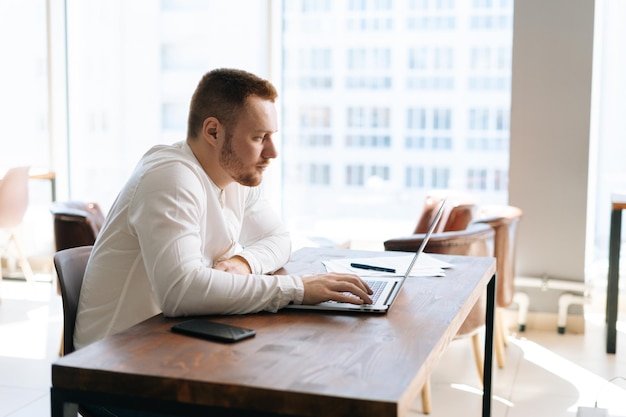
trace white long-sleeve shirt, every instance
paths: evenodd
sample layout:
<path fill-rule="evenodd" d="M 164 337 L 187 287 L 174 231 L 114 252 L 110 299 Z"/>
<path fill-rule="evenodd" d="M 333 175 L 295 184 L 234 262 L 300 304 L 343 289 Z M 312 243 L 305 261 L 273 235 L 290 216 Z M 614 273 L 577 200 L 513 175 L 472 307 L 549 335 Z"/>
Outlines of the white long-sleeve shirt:
<path fill-rule="evenodd" d="M 263 275 L 277 270 L 288 261 L 291 246 L 289 234 L 278 217 L 261 195 L 259 187 L 246 187 L 234 182 L 222 191 L 209 179 L 185 141 L 170 146 L 155 146 L 144 155 L 114 203 L 99 235 L 88 263 L 80 296 L 74 339 L 75 347 L 79 348 L 138 323 L 161 312 L 167 316 L 214 314 L 237 314 L 261 311 L 275 311 L 291 302 L 301 303 L 304 291 L 300 277 Z M 212 265 L 236 254 L 243 256 L 252 268 L 252 275 L 241 275 L 215 270 Z"/>

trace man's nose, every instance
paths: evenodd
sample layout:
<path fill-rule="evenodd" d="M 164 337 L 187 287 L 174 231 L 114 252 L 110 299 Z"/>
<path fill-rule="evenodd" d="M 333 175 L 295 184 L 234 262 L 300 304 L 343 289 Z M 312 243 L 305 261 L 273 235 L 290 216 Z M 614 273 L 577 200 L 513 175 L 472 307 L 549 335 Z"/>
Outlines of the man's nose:
<path fill-rule="evenodd" d="M 265 145 L 261 156 L 266 159 L 272 159 L 277 157 L 278 155 L 277 149 L 275 144 L 273 140 L 271 139 L 265 141 Z"/>

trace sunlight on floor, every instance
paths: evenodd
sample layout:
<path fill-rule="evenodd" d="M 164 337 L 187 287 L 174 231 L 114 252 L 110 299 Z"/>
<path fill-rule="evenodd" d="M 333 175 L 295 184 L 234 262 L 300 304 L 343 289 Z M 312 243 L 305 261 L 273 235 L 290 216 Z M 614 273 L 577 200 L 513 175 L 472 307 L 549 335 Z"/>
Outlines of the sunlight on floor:
<path fill-rule="evenodd" d="M 567 410 L 576 413 L 578 406 L 602 405 L 602 402 L 611 403 L 612 417 L 617 412 L 626 414 L 626 387 L 621 387 L 612 383 L 614 379 L 608 379 L 601 377 L 571 361 L 530 340 L 524 339 L 515 339 L 511 338 L 509 342 L 517 346 L 522 350 L 524 360 L 531 362 L 574 386 L 579 391 L 579 402 Z"/>
<path fill-rule="evenodd" d="M 49 355 L 47 343 L 52 322 L 62 322 L 62 314 L 50 311 L 50 300 L 54 295 L 49 281 L 45 282 L 25 283 L 20 281 L 4 280 L 2 284 L 1 292 L 2 302 L 5 306 L 11 305 L 15 307 L 8 315 L 3 316 L 0 325 L 0 340 L 7 341 L 20 341 L 20 343 L 0 343 L 0 356 L 14 358 L 43 360 Z"/>
<path fill-rule="evenodd" d="M 585 313 L 585 319 L 588 323 L 592 323 L 599 326 L 605 326 L 605 315 L 600 313 Z M 616 329 L 618 333 L 626 334 L 626 320 L 618 320 L 616 324 Z"/>
<path fill-rule="evenodd" d="M 464 384 L 451 384 L 450 387 L 457 390 L 466 392 L 474 394 L 481 396 L 483 395 L 483 391 L 474 387 Z M 508 407 L 514 407 L 514 404 L 510 401 L 502 397 L 493 394 L 492 399 L 501 403 Z"/>

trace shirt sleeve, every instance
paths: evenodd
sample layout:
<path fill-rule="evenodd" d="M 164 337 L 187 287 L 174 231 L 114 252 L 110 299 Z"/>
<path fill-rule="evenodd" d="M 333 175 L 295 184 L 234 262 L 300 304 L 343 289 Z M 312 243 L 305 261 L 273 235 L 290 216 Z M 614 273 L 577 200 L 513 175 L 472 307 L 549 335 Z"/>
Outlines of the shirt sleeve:
<path fill-rule="evenodd" d="M 262 197 L 260 189 L 256 187 L 251 189 L 247 199 L 243 219 L 240 240 L 243 249 L 238 255 L 242 256 L 249 264 L 253 273 L 258 274 L 271 273 L 282 267 L 289 259 L 291 251 L 291 240 L 289 232 L 267 200 Z"/>
<path fill-rule="evenodd" d="M 212 269 L 211 244 L 203 236 L 203 222 L 210 222 L 206 208 L 207 200 L 210 196 L 206 181 L 194 169 L 182 168 L 180 163 L 174 163 L 144 174 L 135 191 L 129 209 L 129 220 L 139 242 L 142 260 L 156 300 L 166 316 L 176 316 L 210 314 L 241 314 L 265 310 L 275 311 L 291 302 L 300 303 L 304 293 L 302 281 L 298 276 L 240 275 Z M 264 235 L 269 243 L 257 247 L 252 243 L 247 257 L 255 266 L 255 271 L 263 271 L 266 267 L 275 268 L 285 257 L 285 237 L 282 233 L 277 239 L 271 237 L 271 231 L 281 229 L 275 225 L 263 229 L 251 236 Z M 257 210 L 252 207 L 250 212 L 254 214 Z"/>

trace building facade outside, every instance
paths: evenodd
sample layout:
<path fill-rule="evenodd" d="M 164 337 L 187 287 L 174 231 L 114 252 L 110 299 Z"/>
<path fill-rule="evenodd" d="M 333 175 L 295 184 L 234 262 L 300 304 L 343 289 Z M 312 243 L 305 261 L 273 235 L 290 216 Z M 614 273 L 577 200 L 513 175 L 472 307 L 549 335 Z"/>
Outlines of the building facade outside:
<path fill-rule="evenodd" d="M 405 234 L 412 230 L 427 192 L 434 189 L 452 189 L 472 193 L 478 201 L 488 203 L 507 203 L 507 195 L 512 27 L 513 1 L 408 0 L 404 1 L 305 0 L 284 2 L 283 31 L 283 65 L 284 211 L 293 228 L 314 235 L 381 241 L 398 233 Z"/>

